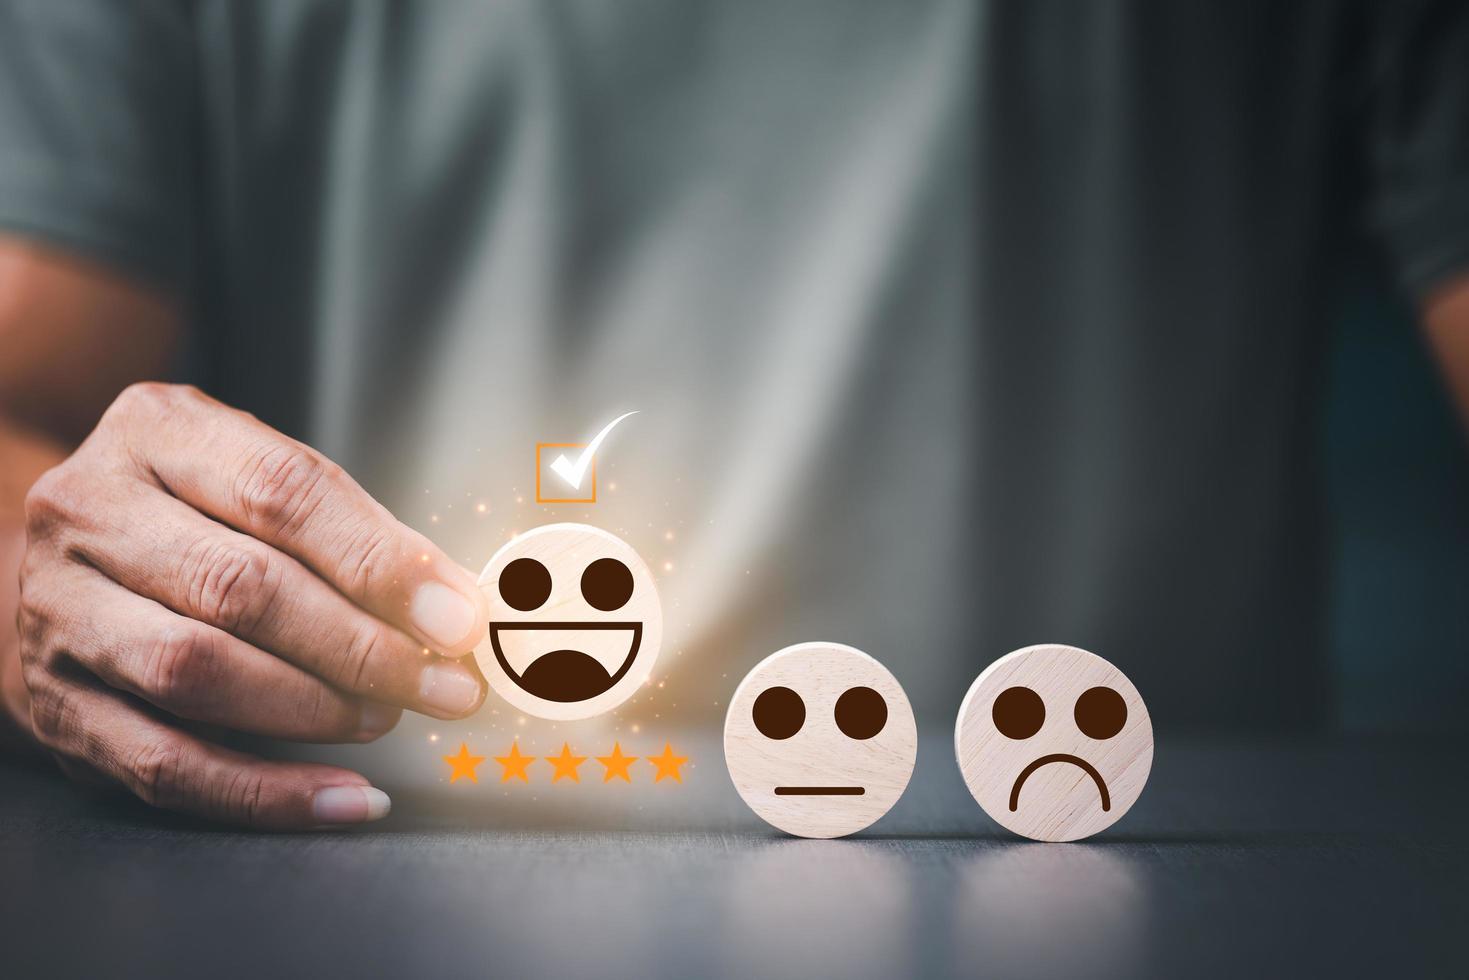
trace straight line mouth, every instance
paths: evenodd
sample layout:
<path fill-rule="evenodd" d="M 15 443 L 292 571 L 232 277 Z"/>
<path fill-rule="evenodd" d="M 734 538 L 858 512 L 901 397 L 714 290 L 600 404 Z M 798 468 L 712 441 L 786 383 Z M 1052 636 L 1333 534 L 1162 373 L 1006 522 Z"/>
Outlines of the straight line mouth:
<path fill-rule="evenodd" d="M 642 625 L 641 621 L 491 621 L 489 625 L 491 629 L 514 630 L 636 630 L 640 632 Z"/>
<path fill-rule="evenodd" d="M 1092 778 L 1100 795 L 1101 808 L 1105 812 L 1110 810 L 1110 796 L 1105 782 L 1094 766 L 1079 757 L 1064 753 L 1057 753 L 1038 758 L 1025 767 L 1017 778 L 1013 786 L 1009 801 L 1009 808 L 1013 813 L 1017 810 L 1021 787 L 1031 774 L 1043 766 L 1052 763 L 1062 762 L 1074 765 L 1080 768 Z"/>
<path fill-rule="evenodd" d="M 861 796 L 865 794 L 865 788 L 860 786 L 779 786 L 774 789 L 775 796 L 798 796 L 802 795 L 821 796 Z"/>

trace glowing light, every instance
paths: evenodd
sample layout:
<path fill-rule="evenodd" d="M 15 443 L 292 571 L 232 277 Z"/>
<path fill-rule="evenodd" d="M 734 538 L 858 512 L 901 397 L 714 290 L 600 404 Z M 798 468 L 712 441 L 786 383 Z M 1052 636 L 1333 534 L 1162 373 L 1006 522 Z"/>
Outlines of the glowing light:
<path fill-rule="evenodd" d="M 487 513 L 488 509 L 488 505 L 482 502 L 477 504 L 475 508 L 476 512 L 482 514 Z"/>
<path fill-rule="evenodd" d="M 673 563 L 670 561 L 665 561 L 663 564 L 663 570 L 666 572 L 671 572 L 674 567 Z"/>
<path fill-rule="evenodd" d="M 438 742 L 440 738 L 439 733 L 430 733 L 428 736 L 428 740 L 432 743 Z"/>
<path fill-rule="evenodd" d="M 675 535 L 673 530 L 670 529 L 665 531 L 664 538 L 666 541 L 670 541 L 674 540 Z"/>

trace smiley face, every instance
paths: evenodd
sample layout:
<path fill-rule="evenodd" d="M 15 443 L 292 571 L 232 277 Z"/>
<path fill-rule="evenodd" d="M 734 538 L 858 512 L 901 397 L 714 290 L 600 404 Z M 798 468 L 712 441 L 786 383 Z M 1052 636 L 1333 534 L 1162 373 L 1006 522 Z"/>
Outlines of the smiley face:
<path fill-rule="evenodd" d="M 913 770 L 917 748 L 916 726 L 909 700 L 893 675 L 875 659 L 849 646 L 819 642 L 794 645 L 772 654 L 751 670 L 736 689 L 728 709 L 724 732 L 725 759 L 737 791 L 755 813 L 777 828 L 801 837 L 826 838 L 842 836 L 864 829 L 886 813 L 903 793 Z"/>
<path fill-rule="evenodd" d="M 1079 648 L 1060 645 L 1037 645 L 1012 652 L 989 666 L 972 684 L 961 705 L 955 731 L 956 757 L 968 788 L 984 810 L 999 823 L 1017 834 L 1041 841 L 1072 841 L 1093 835 L 1121 818 L 1139 797 L 1150 771 L 1153 752 L 1152 724 L 1140 694 L 1122 672 L 1102 658 Z"/>
<path fill-rule="evenodd" d="M 588 525 L 563 523 L 541 526 L 514 538 L 493 556 L 478 579 L 491 608 L 488 636 L 476 650 L 476 658 L 492 689 L 518 709 L 535 716 L 555 720 L 573 720 L 591 717 L 619 705 L 639 689 L 654 667 L 661 641 L 661 607 L 651 572 L 634 550 L 617 536 Z"/>

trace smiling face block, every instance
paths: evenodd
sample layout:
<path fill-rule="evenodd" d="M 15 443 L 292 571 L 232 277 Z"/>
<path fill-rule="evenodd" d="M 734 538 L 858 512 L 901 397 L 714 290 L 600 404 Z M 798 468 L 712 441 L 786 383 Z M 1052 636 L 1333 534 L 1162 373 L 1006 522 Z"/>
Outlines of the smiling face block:
<path fill-rule="evenodd" d="M 766 658 L 747 675 L 735 691 L 725 720 L 724 739 L 726 761 L 737 791 L 754 812 L 773 826 L 797 836 L 816 838 L 840 837 L 864 829 L 886 813 L 904 792 L 916 760 L 917 734 L 912 708 L 899 683 L 883 665 L 859 650 L 838 644 L 806 643 L 786 648 Z"/>
<path fill-rule="evenodd" d="M 1153 754 L 1153 736 L 1149 715 L 1138 691 L 1120 671 L 1104 659 L 1079 648 L 1061 645 L 1039 645 L 1018 650 L 999 659 L 979 675 L 962 701 L 955 730 L 956 756 L 966 784 L 983 809 L 999 823 L 1019 835 L 1042 841 L 1070 841 L 1085 838 L 1115 823 L 1138 799 L 1149 775 Z"/>
<path fill-rule="evenodd" d="M 477 662 L 493 689 L 511 705 L 533 716 L 555 720 L 584 719 L 616 707 L 637 691 L 652 671 L 661 643 L 661 607 L 651 572 L 630 545 L 608 532 L 587 525 L 566 523 L 541 526 L 514 538 L 491 558 L 478 580 L 490 603 L 489 636 L 476 650 Z"/>

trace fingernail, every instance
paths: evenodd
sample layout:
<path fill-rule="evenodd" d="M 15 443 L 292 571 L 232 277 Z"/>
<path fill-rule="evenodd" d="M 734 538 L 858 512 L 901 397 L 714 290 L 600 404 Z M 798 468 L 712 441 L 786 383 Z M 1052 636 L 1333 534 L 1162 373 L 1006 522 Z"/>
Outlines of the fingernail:
<path fill-rule="evenodd" d="M 439 582 L 431 581 L 420 586 L 412 597 L 409 613 L 414 626 L 440 646 L 449 647 L 459 644 L 468 636 L 476 621 L 477 609 L 472 602 L 450 587 Z"/>
<path fill-rule="evenodd" d="M 312 805 L 314 819 L 323 824 L 349 824 L 375 821 L 387 815 L 391 806 L 390 798 L 380 790 L 369 786 L 340 786 L 324 788 L 315 794 Z"/>
<path fill-rule="evenodd" d="M 367 739 L 375 738 L 385 733 L 395 726 L 401 714 L 400 709 L 376 702 L 365 702 L 360 710 L 358 738 Z"/>
<path fill-rule="evenodd" d="M 455 715 L 461 715 L 476 707 L 481 697 L 481 689 L 478 679 L 467 669 L 447 663 L 436 663 L 428 666 L 421 672 L 420 687 L 420 698 L 425 705 L 440 712 Z"/>

